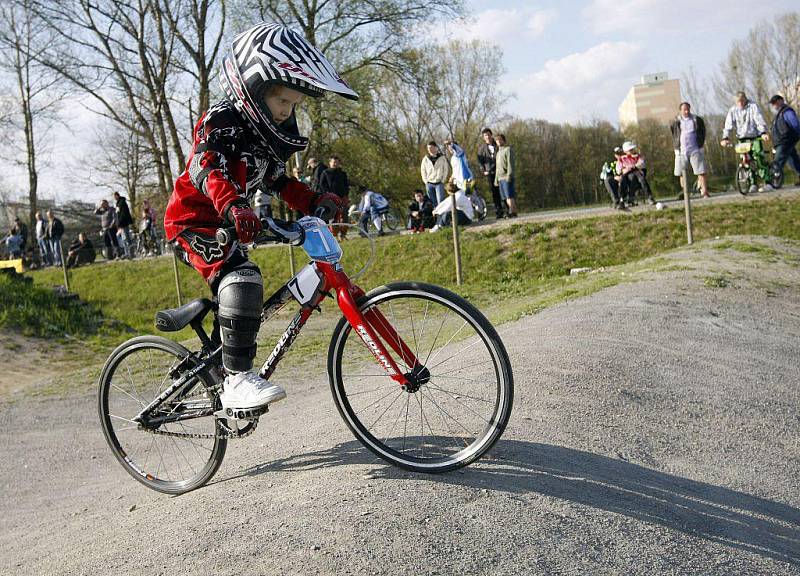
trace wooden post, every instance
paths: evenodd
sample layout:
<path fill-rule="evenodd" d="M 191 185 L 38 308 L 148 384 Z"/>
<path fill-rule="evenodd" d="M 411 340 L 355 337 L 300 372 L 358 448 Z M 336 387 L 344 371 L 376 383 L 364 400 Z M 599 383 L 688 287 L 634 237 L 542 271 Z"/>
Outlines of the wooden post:
<path fill-rule="evenodd" d="M 686 222 L 687 234 L 687 243 L 692 246 L 693 243 L 693 231 L 692 220 L 691 205 L 688 181 L 688 171 L 685 166 L 682 169 L 682 184 L 684 200 Z"/>
<path fill-rule="evenodd" d="M 60 259 L 64 278 L 64 282 L 65 286 L 67 292 L 70 292 L 69 277 L 64 256 L 63 248 L 60 241 L 59 243 Z"/>
<path fill-rule="evenodd" d="M 290 273 L 291 277 L 294 277 L 296 272 L 295 271 L 295 260 L 293 251 L 293 247 L 290 243 L 288 246 L 289 250 L 289 261 Z"/>
<path fill-rule="evenodd" d="M 453 231 L 454 255 L 455 260 L 456 276 L 457 285 L 462 285 L 462 270 L 461 263 L 460 244 L 458 226 L 457 208 L 456 203 L 456 194 L 451 192 L 451 223 Z"/>
<path fill-rule="evenodd" d="M 173 248 L 173 256 L 172 260 L 175 282 L 177 296 L 178 306 L 182 306 L 182 296 L 181 289 L 179 281 L 179 276 L 177 256 Z"/>

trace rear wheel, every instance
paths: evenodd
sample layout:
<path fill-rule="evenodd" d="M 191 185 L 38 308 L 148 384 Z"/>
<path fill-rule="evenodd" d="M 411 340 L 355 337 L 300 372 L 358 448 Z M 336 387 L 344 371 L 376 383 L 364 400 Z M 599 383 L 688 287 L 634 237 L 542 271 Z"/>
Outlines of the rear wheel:
<path fill-rule="evenodd" d="M 98 410 L 104 434 L 116 458 L 129 474 L 151 489 L 172 494 L 180 494 L 202 486 L 213 476 L 222 462 L 226 449 L 227 439 L 220 437 L 224 430 L 212 414 L 215 403 L 214 383 L 204 371 L 198 374 L 180 399 L 166 398 L 156 415 L 169 417 L 179 414 L 203 413 L 205 416 L 164 423 L 148 431 L 132 419 L 162 393 L 192 365 L 189 350 L 177 343 L 161 337 L 147 336 L 132 339 L 124 343 L 111 354 L 102 371 L 99 384 Z"/>
<path fill-rule="evenodd" d="M 373 290 L 358 302 L 363 314 L 377 308 L 414 353 L 420 364 L 392 353 L 396 363 L 414 385 L 405 391 L 382 370 L 371 353 L 344 318 L 337 325 L 329 348 L 328 369 L 333 396 L 341 415 L 357 438 L 376 455 L 400 467 L 419 472 L 443 472 L 466 466 L 486 453 L 500 437 L 510 418 L 513 396 L 512 369 L 503 343 L 490 323 L 480 312 L 460 296 L 439 287 L 420 283 L 396 283 Z"/>
<path fill-rule="evenodd" d="M 736 179 L 737 189 L 741 195 L 747 195 L 749 192 L 751 176 L 751 169 L 747 166 L 739 165 L 737 168 L 737 174 Z"/>
<path fill-rule="evenodd" d="M 393 231 L 397 229 L 400 224 L 400 220 L 394 210 L 391 210 L 384 215 L 384 220 L 389 229 Z"/>
<path fill-rule="evenodd" d="M 780 189 L 783 185 L 784 179 L 784 175 L 783 170 L 779 167 L 777 163 L 773 162 L 770 167 L 770 183 L 774 189 Z"/>

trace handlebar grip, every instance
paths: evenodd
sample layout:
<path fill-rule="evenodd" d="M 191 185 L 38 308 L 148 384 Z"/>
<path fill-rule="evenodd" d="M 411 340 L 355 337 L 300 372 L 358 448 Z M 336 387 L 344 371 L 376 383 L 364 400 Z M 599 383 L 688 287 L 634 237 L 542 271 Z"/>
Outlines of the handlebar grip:
<path fill-rule="evenodd" d="M 231 244 L 237 237 L 236 231 L 235 227 L 229 227 L 227 228 L 223 228 L 217 229 L 215 236 L 218 243 L 222 246 L 227 246 Z"/>

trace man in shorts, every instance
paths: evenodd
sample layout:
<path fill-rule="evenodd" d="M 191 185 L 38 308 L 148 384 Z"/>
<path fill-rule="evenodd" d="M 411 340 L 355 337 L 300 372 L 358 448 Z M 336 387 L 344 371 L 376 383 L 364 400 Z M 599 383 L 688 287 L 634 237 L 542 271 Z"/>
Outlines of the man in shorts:
<path fill-rule="evenodd" d="M 684 185 L 683 178 L 684 171 L 688 174 L 689 166 L 698 180 L 700 190 L 703 198 L 709 198 L 707 185 L 705 159 L 704 157 L 705 125 L 702 118 L 691 113 L 691 108 L 689 102 L 682 102 L 679 107 L 680 113 L 672 123 L 670 127 L 672 134 L 675 159 L 674 175 L 681 178 L 682 190 Z M 682 191 L 678 199 L 683 197 Z"/>

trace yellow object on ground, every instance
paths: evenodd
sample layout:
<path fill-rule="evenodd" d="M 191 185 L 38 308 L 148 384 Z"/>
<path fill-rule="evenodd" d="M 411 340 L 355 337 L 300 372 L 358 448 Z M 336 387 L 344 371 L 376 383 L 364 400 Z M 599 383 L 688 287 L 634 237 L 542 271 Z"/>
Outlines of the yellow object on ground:
<path fill-rule="evenodd" d="M 14 268 L 17 273 L 23 273 L 23 263 L 22 259 L 14 259 L 10 260 L 0 260 L 0 268 Z"/>

